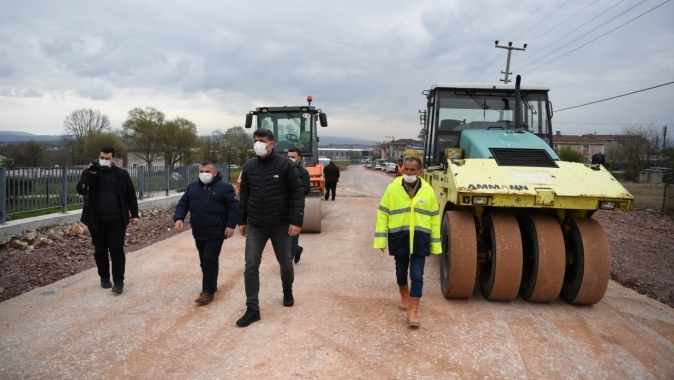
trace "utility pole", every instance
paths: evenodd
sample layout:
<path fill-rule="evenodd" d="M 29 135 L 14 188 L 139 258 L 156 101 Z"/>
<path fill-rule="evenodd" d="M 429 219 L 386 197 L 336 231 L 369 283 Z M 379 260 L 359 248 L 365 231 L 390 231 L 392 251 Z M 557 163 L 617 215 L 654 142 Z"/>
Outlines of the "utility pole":
<path fill-rule="evenodd" d="M 388 149 L 386 149 L 390 152 L 388 152 L 389 158 L 393 156 L 393 147 L 391 143 L 396 140 L 395 139 L 393 136 L 385 136 L 386 138 L 390 138 L 391 140 L 392 141 L 388 144 L 387 145 Z"/>
<path fill-rule="evenodd" d="M 512 47 L 512 42 L 508 42 L 508 46 L 502 46 L 498 45 L 499 41 L 497 39 L 495 42 L 496 48 L 508 49 L 508 52 L 506 68 L 505 72 L 501 71 L 502 74 L 506 74 L 504 79 L 500 79 L 500 81 L 504 82 L 504 84 L 509 84 L 507 83 L 511 82 L 508 78 L 512 73 L 509 72 L 510 68 L 510 62 L 512 49 L 513 50 L 525 51 L 527 44 L 524 44 L 523 48 Z"/>

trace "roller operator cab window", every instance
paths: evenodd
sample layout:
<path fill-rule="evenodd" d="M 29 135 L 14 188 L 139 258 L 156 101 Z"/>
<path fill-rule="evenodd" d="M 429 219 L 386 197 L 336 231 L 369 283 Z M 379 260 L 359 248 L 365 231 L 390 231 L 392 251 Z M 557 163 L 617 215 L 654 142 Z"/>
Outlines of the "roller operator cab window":
<path fill-rule="evenodd" d="M 449 90 L 438 92 L 438 133 L 471 129 L 505 129 L 514 127 L 515 121 L 515 114 L 514 110 L 515 104 L 514 91 L 478 90 Z M 548 135 L 550 129 L 546 106 L 547 94 L 540 92 L 531 92 L 521 91 L 522 122 L 524 127 L 530 132 L 541 135 Z"/>
<path fill-rule="evenodd" d="M 277 113 L 270 113 L 258 114 L 259 127 L 269 129 L 274 133 L 275 139 L 275 149 L 277 153 L 285 153 L 289 149 L 295 147 L 299 148 L 303 155 L 310 155 L 312 151 L 313 138 L 315 129 L 314 117 L 309 113 L 295 112 L 287 112 Z"/>
<path fill-rule="evenodd" d="M 492 129 L 503 130 L 515 128 L 515 103 L 514 90 L 487 90 L 439 89 L 436 96 L 437 114 L 437 131 L 431 151 L 432 162 L 443 163 L 445 148 L 459 147 L 460 131 L 474 129 Z M 547 98 L 547 93 L 539 91 L 537 92 L 521 91 L 522 124 L 525 130 L 536 134 L 549 143 L 550 123 L 546 108 Z"/>

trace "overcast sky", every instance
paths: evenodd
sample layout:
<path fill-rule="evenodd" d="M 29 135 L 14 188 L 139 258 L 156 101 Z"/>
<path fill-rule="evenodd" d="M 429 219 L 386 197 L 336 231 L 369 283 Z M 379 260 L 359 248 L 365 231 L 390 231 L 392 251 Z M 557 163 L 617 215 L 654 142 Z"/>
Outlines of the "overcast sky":
<path fill-rule="evenodd" d="M 64 117 L 78 108 L 93 108 L 109 116 L 113 128 L 120 128 L 131 108 L 151 106 L 163 111 L 169 118 L 180 116 L 196 122 L 200 135 L 242 124 L 248 111 L 260 106 L 302 105 L 310 93 L 316 106 L 328 114 L 329 130 L 320 131 L 326 135 L 347 136 L 382 141 L 388 134 L 397 138 L 413 138 L 419 133 L 418 110 L 426 106 L 421 92 L 435 83 L 460 82 L 497 83 L 506 62 L 505 50 L 493 48 L 495 39 L 518 46 L 529 43 L 526 52 L 514 52 L 511 67 L 514 75 L 522 74 L 523 84 L 548 86 L 555 110 L 674 81 L 674 2 L 669 2 L 580 49 L 539 68 L 544 63 L 579 46 L 661 4 L 664 0 L 562 0 L 402 1 L 398 0 L 284 1 L 57 1 L 0 0 L 0 130 L 22 131 L 37 134 L 61 134 Z M 617 133 L 628 124 L 669 125 L 674 135 L 674 84 L 628 97 L 554 114 L 553 128 L 565 134 Z M 571 40 L 600 27 L 565 47 Z M 560 39 L 586 22 L 585 26 Z"/>

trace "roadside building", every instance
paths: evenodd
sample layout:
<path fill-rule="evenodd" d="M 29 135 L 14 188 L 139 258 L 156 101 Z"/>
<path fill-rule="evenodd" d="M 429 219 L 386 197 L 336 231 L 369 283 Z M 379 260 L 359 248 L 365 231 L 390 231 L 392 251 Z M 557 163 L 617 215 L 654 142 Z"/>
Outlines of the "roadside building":
<path fill-rule="evenodd" d="M 560 149 L 566 147 L 570 148 L 582 154 L 585 158 L 585 162 L 589 163 L 593 154 L 600 153 L 604 154 L 604 149 L 605 143 L 585 136 L 571 135 L 562 135 L 560 131 L 556 131 L 556 133 L 553 137 L 553 149 Z"/>

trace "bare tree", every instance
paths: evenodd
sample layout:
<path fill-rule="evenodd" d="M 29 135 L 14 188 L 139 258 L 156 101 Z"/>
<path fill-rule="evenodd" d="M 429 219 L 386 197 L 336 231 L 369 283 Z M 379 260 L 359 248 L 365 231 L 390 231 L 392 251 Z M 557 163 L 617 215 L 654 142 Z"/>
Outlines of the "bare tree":
<path fill-rule="evenodd" d="M 165 115 L 156 109 L 151 107 L 146 107 L 145 109 L 135 108 L 129 111 L 127 120 L 123 124 L 123 131 L 130 144 L 133 156 L 143 161 L 150 167 L 157 161 L 160 155 L 159 136 L 161 128 L 164 125 Z"/>
<path fill-rule="evenodd" d="M 658 132 L 652 127 L 634 126 L 628 126 L 623 129 L 622 133 L 623 137 L 618 143 L 614 151 L 610 152 L 612 157 L 622 157 L 626 178 L 630 180 L 636 180 L 640 172 L 649 166 L 650 160 L 661 151 L 661 138 Z"/>
<path fill-rule="evenodd" d="M 93 134 L 108 131 L 110 130 L 110 125 L 108 117 L 97 110 L 87 109 L 80 109 L 73 112 L 65 118 L 63 125 L 62 142 L 71 155 L 73 164 L 81 164 L 86 163 L 88 157 L 84 157 L 83 149 L 87 138 Z"/>

